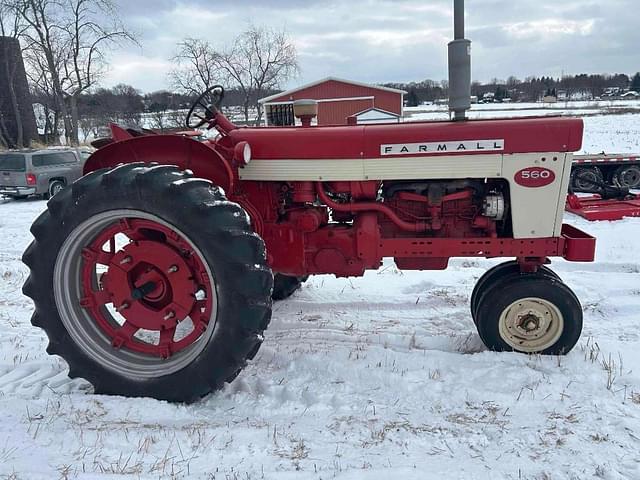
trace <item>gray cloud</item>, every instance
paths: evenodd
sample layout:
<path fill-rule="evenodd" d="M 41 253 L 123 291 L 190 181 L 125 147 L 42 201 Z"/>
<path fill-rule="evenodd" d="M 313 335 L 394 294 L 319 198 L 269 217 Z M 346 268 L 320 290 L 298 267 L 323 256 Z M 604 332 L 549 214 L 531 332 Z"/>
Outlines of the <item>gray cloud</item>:
<path fill-rule="evenodd" d="M 126 82 L 146 91 L 168 87 L 166 75 L 177 42 L 187 36 L 203 37 L 219 46 L 227 44 L 250 22 L 286 28 L 298 48 L 302 73 L 293 85 L 331 75 L 369 82 L 405 81 L 446 78 L 446 44 L 452 35 L 451 0 L 353 0 L 349 1 L 301 0 L 141 0 L 121 3 L 121 17 L 140 37 L 141 48 L 133 47 L 113 53 L 112 67 L 105 80 L 106 84 Z M 640 56 L 637 52 L 640 44 L 639 14 L 634 0 L 583 1 L 531 0 L 477 0 L 467 2 L 469 36 L 474 43 L 473 71 L 475 79 L 505 78 L 509 76 L 550 75 L 559 76 L 563 73 L 600 72 L 634 72 L 640 70 Z"/>

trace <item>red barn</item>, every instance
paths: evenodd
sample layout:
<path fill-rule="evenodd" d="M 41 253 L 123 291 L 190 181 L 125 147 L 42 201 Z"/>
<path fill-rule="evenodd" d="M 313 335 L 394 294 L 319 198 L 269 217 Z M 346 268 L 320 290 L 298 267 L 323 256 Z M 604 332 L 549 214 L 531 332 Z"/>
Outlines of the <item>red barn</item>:
<path fill-rule="evenodd" d="M 358 123 L 377 123 L 398 122 L 402 116 L 405 91 L 390 88 L 371 85 L 329 77 L 306 85 L 264 98 L 260 100 L 264 107 L 266 122 L 267 126 L 283 126 L 294 125 L 293 104 L 294 100 L 309 99 L 318 100 L 318 110 L 317 125 L 343 125 L 348 123 L 348 118 L 353 116 Z"/>

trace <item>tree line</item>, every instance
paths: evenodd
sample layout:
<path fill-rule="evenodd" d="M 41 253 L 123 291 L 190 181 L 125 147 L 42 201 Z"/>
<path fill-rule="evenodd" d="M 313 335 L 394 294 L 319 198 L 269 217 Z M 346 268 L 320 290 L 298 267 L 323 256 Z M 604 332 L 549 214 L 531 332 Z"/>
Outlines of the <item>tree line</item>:
<path fill-rule="evenodd" d="M 601 97 L 608 88 L 630 89 L 640 93 L 640 72 L 631 77 L 625 74 L 589 74 L 567 75 L 560 78 L 531 76 L 521 80 L 513 75 L 506 80 L 494 79 L 486 83 L 472 82 L 472 95 L 481 98 L 488 93 L 493 93 L 497 99 L 509 98 L 515 102 L 536 102 L 549 91 L 565 91 L 568 98 L 576 97 L 589 98 Z M 383 85 L 390 87 L 408 91 L 406 98 L 408 106 L 416 106 L 426 102 L 432 102 L 446 99 L 448 95 L 448 81 L 443 81 L 426 80 L 421 82 L 399 83 L 388 83 Z"/>

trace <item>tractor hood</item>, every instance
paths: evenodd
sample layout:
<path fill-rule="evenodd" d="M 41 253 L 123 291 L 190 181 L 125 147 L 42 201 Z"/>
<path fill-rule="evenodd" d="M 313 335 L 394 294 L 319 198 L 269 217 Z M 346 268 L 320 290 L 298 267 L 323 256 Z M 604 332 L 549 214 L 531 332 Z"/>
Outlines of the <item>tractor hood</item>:
<path fill-rule="evenodd" d="M 347 159 L 451 155 L 474 155 L 492 153 L 504 154 L 550 152 L 575 152 L 582 148 L 583 124 L 582 119 L 554 117 L 536 118 L 468 121 L 460 122 L 425 122 L 352 126 L 241 128 L 228 132 L 234 144 L 244 141 L 250 143 L 253 159 Z"/>

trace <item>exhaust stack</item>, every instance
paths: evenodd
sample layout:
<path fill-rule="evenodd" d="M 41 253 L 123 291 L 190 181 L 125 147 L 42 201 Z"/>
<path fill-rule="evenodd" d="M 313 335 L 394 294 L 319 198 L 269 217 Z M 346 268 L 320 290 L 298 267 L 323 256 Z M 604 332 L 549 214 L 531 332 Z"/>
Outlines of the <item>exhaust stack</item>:
<path fill-rule="evenodd" d="M 470 109 L 471 105 L 471 41 L 465 38 L 465 21 L 464 0 L 454 0 L 454 40 L 449 43 L 449 50 L 448 54 L 449 66 L 449 110 L 454 113 L 454 120 L 458 121 L 462 121 L 466 119 L 466 111 Z"/>

